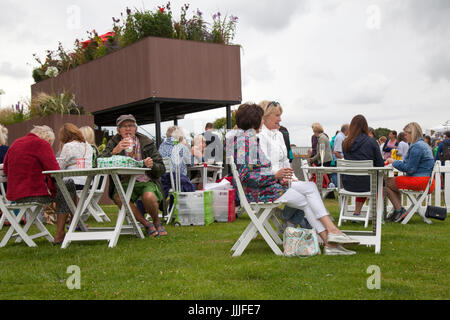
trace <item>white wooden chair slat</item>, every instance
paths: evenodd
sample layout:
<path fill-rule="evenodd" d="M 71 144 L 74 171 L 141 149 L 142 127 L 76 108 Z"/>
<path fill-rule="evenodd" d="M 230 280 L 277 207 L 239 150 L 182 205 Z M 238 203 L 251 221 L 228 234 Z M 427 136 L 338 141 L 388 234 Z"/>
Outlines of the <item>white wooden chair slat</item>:
<path fill-rule="evenodd" d="M 86 222 L 91 215 L 96 221 L 100 223 L 105 222 L 111 222 L 111 220 L 101 207 L 100 208 L 99 202 L 104 192 L 107 183 L 108 175 L 106 174 L 100 174 L 94 178 L 90 188 L 89 193 L 87 200 L 87 204 L 82 215 L 82 220 Z M 77 196 L 80 198 L 82 190 L 77 190 Z"/>
<path fill-rule="evenodd" d="M 180 168 L 179 166 L 175 166 L 175 179 L 174 179 L 172 163 L 171 158 L 167 157 L 168 158 L 163 158 L 164 166 L 165 164 L 166 174 L 167 172 L 170 174 L 171 188 L 169 191 L 169 195 L 173 196 L 175 192 L 180 192 L 181 190 L 181 177 Z M 173 203 L 172 205 L 169 209 L 169 213 L 167 217 L 166 222 L 168 225 L 175 218 L 174 216 L 175 206 Z"/>
<path fill-rule="evenodd" d="M 247 247 L 251 240 L 254 239 L 259 232 L 265 241 L 276 255 L 281 255 L 283 254 L 278 245 L 283 244 L 277 233 L 270 224 L 269 220 L 273 215 L 273 209 L 282 205 L 285 201 L 272 202 L 268 203 L 256 202 L 249 203 L 247 200 L 233 157 L 228 157 L 228 163 L 230 164 L 232 172 L 238 191 L 241 207 L 243 207 L 249 216 L 251 221 L 234 245 L 230 251 L 234 251 L 233 257 L 240 256 Z"/>
<path fill-rule="evenodd" d="M 341 226 L 343 221 L 364 221 L 364 227 L 367 228 L 370 219 L 372 214 L 371 210 L 372 206 L 371 207 L 372 201 L 375 201 L 376 195 L 376 190 L 370 190 L 367 192 L 355 192 L 349 191 L 344 188 L 341 183 L 341 173 L 338 173 L 338 184 L 337 188 L 339 200 L 340 209 L 340 213 L 338 223 L 338 227 Z M 356 161 L 354 160 L 336 159 L 337 167 L 373 167 L 373 160 L 360 160 Z M 369 199 L 368 206 L 363 207 L 363 210 L 361 210 L 361 216 L 353 216 L 353 211 L 349 209 L 349 203 L 350 198 L 354 203 L 355 197 L 366 197 Z M 352 172 L 350 176 L 368 176 L 368 174 L 364 173 Z M 372 183 L 369 184 L 372 186 Z"/>
<path fill-rule="evenodd" d="M 406 209 L 408 213 L 406 217 L 402 220 L 401 224 L 407 224 L 416 212 L 420 215 L 424 222 L 428 224 L 432 224 L 432 222 L 429 218 L 425 217 L 425 212 L 426 206 L 422 208 L 422 204 L 425 200 L 428 205 L 430 202 L 430 198 L 431 198 L 429 193 L 432 183 L 436 176 L 440 174 L 439 171 L 440 164 L 439 161 L 436 161 L 434 166 L 428 183 L 424 191 L 419 191 L 421 192 L 411 190 L 401 189 L 400 190 L 401 193 L 407 196 L 411 203 L 407 209 Z"/>

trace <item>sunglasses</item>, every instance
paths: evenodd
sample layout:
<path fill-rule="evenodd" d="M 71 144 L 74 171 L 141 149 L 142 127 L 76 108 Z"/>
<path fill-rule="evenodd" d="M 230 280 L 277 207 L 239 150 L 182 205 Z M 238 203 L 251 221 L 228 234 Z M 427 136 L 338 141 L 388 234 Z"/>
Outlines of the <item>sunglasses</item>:
<path fill-rule="evenodd" d="M 275 101 L 271 101 L 268 105 L 267 108 L 268 110 L 271 106 L 276 107 L 280 104 L 279 103 Z"/>

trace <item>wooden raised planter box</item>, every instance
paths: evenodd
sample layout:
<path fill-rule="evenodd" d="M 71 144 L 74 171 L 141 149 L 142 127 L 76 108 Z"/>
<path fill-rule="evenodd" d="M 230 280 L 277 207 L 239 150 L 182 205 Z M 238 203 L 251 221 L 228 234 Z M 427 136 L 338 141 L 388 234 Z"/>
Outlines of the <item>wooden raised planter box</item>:
<path fill-rule="evenodd" d="M 60 74 L 55 78 L 44 80 L 31 86 L 32 96 L 41 91 L 48 93 L 52 91 L 52 85 L 55 92 L 69 90 L 74 93 L 77 103 L 88 112 L 94 113 L 117 108 L 121 106 L 132 106 L 159 99 L 232 102 L 234 104 L 241 101 L 240 47 L 235 45 L 225 45 L 200 42 L 152 37 L 147 37 L 129 46 Z M 163 114 L 164 105 L 160 109 Z"/>

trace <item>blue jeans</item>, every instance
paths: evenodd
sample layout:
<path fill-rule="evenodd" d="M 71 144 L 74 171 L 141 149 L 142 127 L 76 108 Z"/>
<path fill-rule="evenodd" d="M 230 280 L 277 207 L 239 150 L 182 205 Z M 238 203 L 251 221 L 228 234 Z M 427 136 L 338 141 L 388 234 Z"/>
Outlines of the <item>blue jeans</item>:
<path fill-rule="evenodd" d="M 284 208 L 283 214 L 283 218 L 296 225 L 296 226 L 300 225 L 300 227 L 307 229 L 313 229 L 305 218 L 305 215 L 303 211 L 299 209 L 286 206 Z"/>

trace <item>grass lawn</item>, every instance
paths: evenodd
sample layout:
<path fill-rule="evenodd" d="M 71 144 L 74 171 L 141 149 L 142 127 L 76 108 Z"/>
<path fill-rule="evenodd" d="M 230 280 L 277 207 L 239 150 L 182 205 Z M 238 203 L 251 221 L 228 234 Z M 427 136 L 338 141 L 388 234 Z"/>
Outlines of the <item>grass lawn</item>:
<path fill-rule="evenodd" d="M 116 247 L 109 249 L 106 241 L 72 242 L 65 251 L 49 243 L 43 238 L 37 239 L 38 248 L 29 248 L 24 243 L 18 244 L 11 242 L 5 247 L 0 249 L 0 299 L 171 299 L 213 299 L 222 300 L 237 299 L 280 300 L 289 299 L 450 299 L 450 222 L 433 221 L 432 225 L 425 224 L 417 215 L 406 225 L 391 223 L 383 225 L 381 254 L 375 255 L 373 247 L 357 246 L 355 256 L 318 256 L 302 259 L 275 256 L 260 236 L 252 241 L 241 257 L 231 258 L 230 249 L 250 220 L 246 214 L 232 223 L 215 223 L 206 227 L 182 227 L 166 226 L 170 236 L 165 237 L 140 239 L 130 236 L 121 236 Z M 66 271 L 70 265 L 79 266 L 81 273 L 81 289 L 69 290 L 65 281 L 72 275 Z M 367 268 L 373 265 L 379 266 L 381 273 L 381 289 L 367 289 L 368 272 Z M 326 204 L 337 222 L 338 210 L 337 200 L 326 200 Z M 107 212 L 113 219 L 117 213 L 116 206 L 104 206 Z M 355 229 L 355 224 L 346 223 L 342 229 Z M 96 226 L 95 220 L 90 219 L 89 226 Z M 0 238 L 5 234 L 6 228 L 0 231 Z M 53 235 L 56 227 L 49 226 Z"/>

